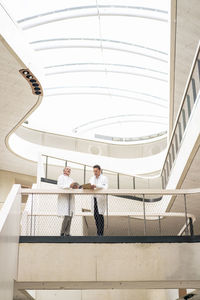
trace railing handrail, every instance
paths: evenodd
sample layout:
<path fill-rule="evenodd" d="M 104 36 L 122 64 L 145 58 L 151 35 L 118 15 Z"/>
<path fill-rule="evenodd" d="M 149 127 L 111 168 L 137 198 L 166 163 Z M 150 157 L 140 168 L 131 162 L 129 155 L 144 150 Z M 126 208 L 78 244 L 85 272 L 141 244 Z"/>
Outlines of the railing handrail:
<path fill-rule="evenodd" d="M 147 212 L 146 215 L 146 217 L 184 217 L 185 219 L 185 213 L 181 212 L 173 212 L 159 213 L 155 213 Z M 109 216 L 123 216 L 140 217 L 144 217 L 144 215 L 143 213 L 131 212 L 109 212 Z M 27 213 L 27 216 L 59 216 L 56 214 L 50 213 L 52 214 L 46 213 L 47 214 L 43 213 Z M 81 213 L 75 213 L 74 216 L 93 216 L 92 212 L 83 212 Z M 187 217 L 192 219 L 194 223 L 196 221 L 196 217 L 192 214 L 191 213 L 187 213 Z"/>
<path fill-rule="evenodd" d="M 185 87 L 182 98 L 180 107 L 179 108 L 176 119 L 174 123 L 173 129 L 172 132 L 168 146 L 165 158 L 162 169 L 161 168 L 160 176 L 162 176 L 163 171 L 168 157 L 169 151 L 170 153 L 172 143 L 174 136 L 178 123 L 182 110 L 183 107 L 185 103 L 185 98 L 186 100 L 187 93 L 190 83 L 190 82 L 192 78 L 193 72 L 195 68 L 197 59 L 200 51 L 200 40 L 199 42 L 196 51 L 193 61 L 190 71 Z"/>
<path fill-rule="evenodd" d="M 102 189 L 91 190 L 81 189 L 23 189 L 22 187 L 21 192 L 22 195 L 37 194 L 67 194 L 88 195 L 94 195 L 92 194 L 99 195 L 144 195 L 167 195 L 172 196 L 181 195 L 196 194 L 200 194 L 200 188 L 190 189 L 176 189 L 172 190 L 158 189 L 106 189 L 108 190 Z"/>

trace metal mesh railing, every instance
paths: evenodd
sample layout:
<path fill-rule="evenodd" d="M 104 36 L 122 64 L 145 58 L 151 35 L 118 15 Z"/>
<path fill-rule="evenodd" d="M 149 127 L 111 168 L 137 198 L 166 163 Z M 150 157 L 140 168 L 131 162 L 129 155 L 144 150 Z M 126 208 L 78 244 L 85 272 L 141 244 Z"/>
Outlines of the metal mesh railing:
<path fill-rule="evenodd" d="M 164 191 L 156 192 L 152 193 L 144 191 L 144 193 L 133 190 L 112 190 L 91 192 L 91 190 L 85 191 L 65 190 L 64 192 L 59 190 L 24 190 L 21 194 L 28 194 L 28 199 L 22 215 L 21 224 L 21 236 L 58 236 L 62 235 L 81 236 L 94 236 L 98 235 L 111 236 L 170 236 L 191 235 L 200 233 L 198 221 L 195 216 L 195 208 L 200 191 L 193 193 L 180 193 Z M 161 199 L 159 202 L 150 202 L 157 198 Z"/>
<path fill-rule="evenodd" d="M 182 143 L 182 142 L 186 128 L 192 114 L 193 109 L 195 105 L 199 98 L 200 82 L 200 44 L 199 44 L 196 52 L 191 70 L 189 76 L 183 96 L 182 101 L 177 117 L 171 137 L 165 161 L 161 172 L 162 182 L 162 186 L 164 189 L 167 185 L 170 175 L 172 169 Z"/>

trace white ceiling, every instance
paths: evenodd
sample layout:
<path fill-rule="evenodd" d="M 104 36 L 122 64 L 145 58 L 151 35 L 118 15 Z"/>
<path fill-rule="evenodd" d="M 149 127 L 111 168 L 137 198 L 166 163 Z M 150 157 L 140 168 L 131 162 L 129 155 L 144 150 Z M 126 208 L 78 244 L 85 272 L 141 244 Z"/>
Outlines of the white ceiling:
<path fill-rule="evenodd" d="M 5 6 L 12 15 L 26 40 L 34 50 L 37 56 L 38 62 L 44 70 L 45 78 L 43 87 L 44 91 L 44 96 L 42 104 L 30 117 L 28 127 L 49 132 L 77 137 L 106 140 L 110 138 L 115 138 L 112 142 L 117 142 L 117 138 L 125 139 L 132 138 L 137 139 L 167 131 L 168 125 L 168 60 L 169 38 L 169 0 L 160 1 L 156 0 L 123 0 L 113 1 L 109 0 L 71 1 L 35 1 L 28 4 L 26 0 L 21 0 L 20 3 L 7 0 L 3 1 Z"/>

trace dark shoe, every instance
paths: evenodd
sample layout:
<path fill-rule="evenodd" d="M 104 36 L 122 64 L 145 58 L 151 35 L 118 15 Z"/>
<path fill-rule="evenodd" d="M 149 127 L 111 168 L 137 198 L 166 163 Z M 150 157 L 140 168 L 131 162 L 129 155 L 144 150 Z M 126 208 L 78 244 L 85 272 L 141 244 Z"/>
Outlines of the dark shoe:
<path fill-rule="evenodd" d="M 61 233 L 60 236 L 63 237 L 64 237 L 64 233 Z"/>

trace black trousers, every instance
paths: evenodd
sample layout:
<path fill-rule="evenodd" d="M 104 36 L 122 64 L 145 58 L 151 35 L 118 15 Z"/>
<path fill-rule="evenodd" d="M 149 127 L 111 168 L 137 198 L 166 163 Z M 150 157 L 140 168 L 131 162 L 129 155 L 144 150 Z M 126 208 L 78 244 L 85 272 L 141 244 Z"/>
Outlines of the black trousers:
<path fill-rule="evenodd" d="M 99 214 L 97 200 L 95 196 L 94 199 L 94 216 L 96 224 L 97 231 L 97 235 L 99 236 L 103 236 L 104 232 L 104 216 L 101 214 Z"/>

